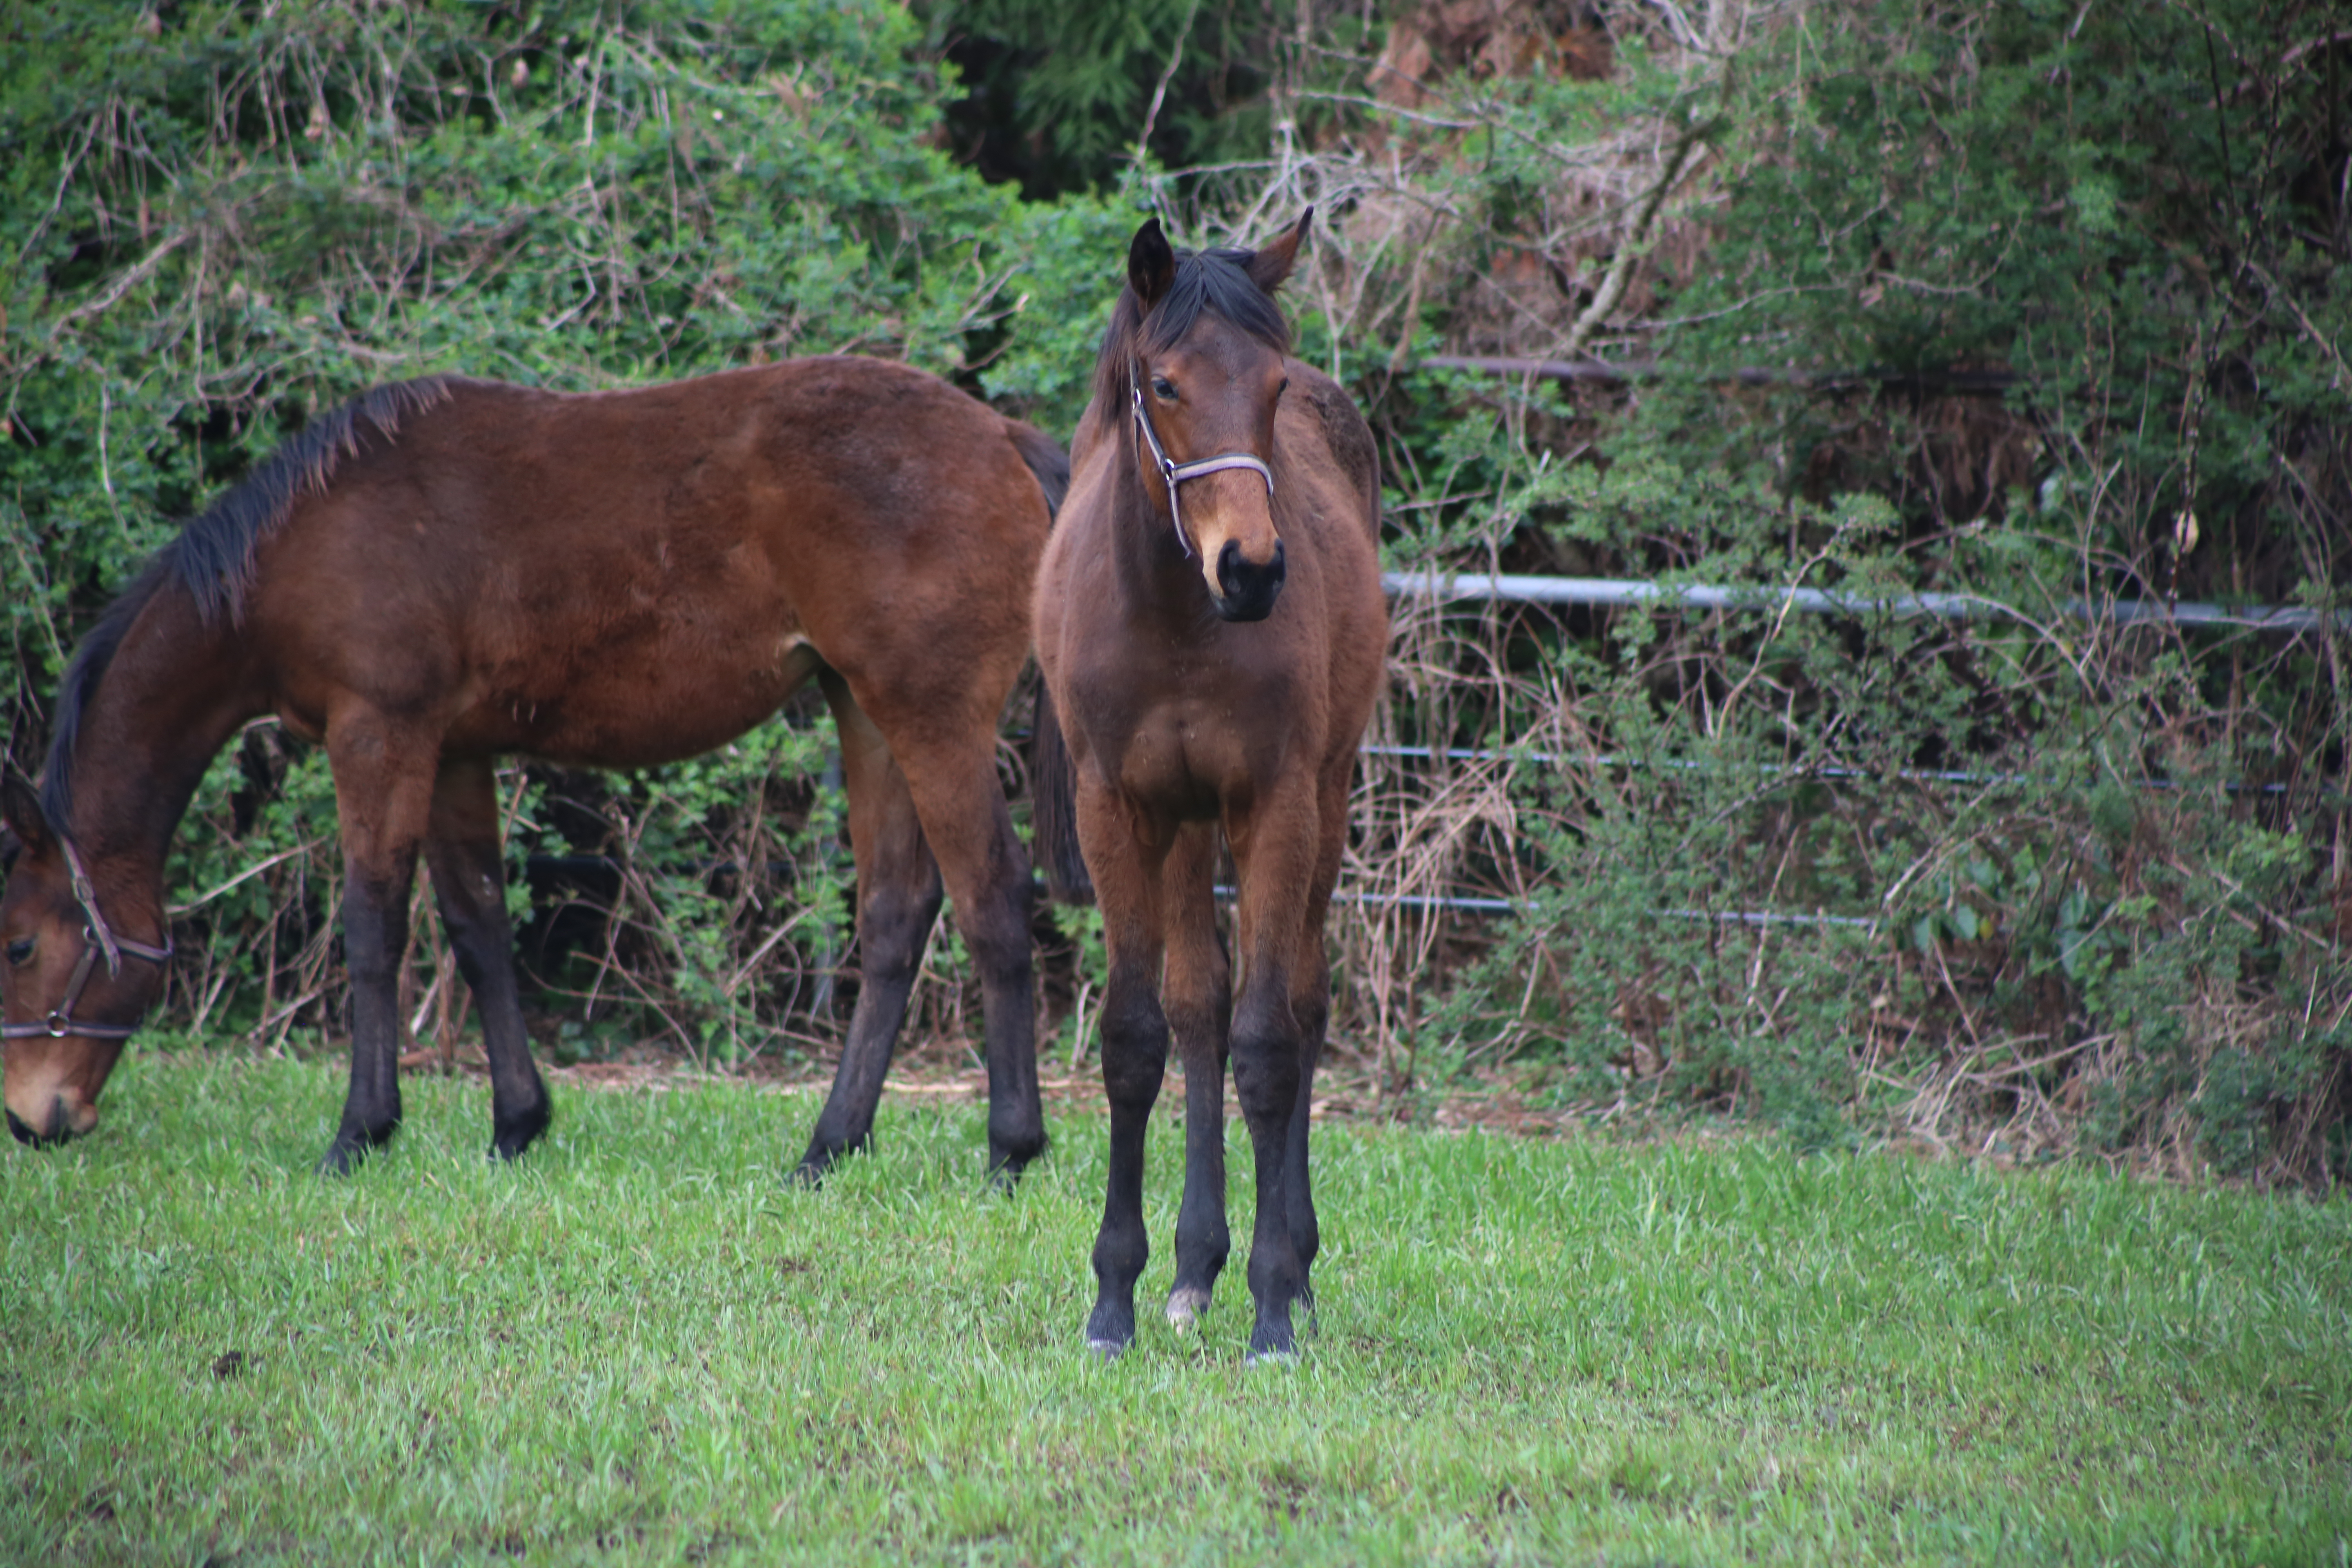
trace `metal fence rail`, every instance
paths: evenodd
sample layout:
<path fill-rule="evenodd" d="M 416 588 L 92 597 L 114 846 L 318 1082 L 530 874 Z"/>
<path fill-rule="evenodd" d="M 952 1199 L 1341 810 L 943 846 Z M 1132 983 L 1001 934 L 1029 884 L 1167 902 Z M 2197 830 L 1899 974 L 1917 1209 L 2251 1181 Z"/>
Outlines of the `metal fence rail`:
<path fill-rule="evenodd" d="M 1383 572 L 1383 588 L 1394 597 L 1558 605 L 1738 610 L 1965 619 L 2009 619 L 2031 625 L 2036 618 L 1999 601 L 1967 594 L 1933 593 L 1880 598 L 1811 588 L 1662 584 L 1650 581 L 1447 572 Z M 2263 631 L 2305 632 L 2334 625 L 2352 631 L 2352 610 L 2328 614 L 2301 607 L 2231 605 L 2158 600 L 2123 600 L 2099 604 L 2078 598 L 2063 602 L 2057 613 L 2075 620 L 2232 626 Z M 1513 902 L 1494 898 L 1410 896 L 1340 891 L 1337 901 L 1492 913 L 1509 913 Z M 1872 919 L 1774 911 L 1660 910 L 1664 918 L 1727 921 L 1738 923 L 1871 926 Z M 1904 772 L 1903 779 L 1969 784 L 2030 784 L 2039 782 L 2023 775 L 1936 771 Z M 1529 760 L 1604 766 L 1634 765 L 1633 760 L 1607 754 L 1578 758 L 1537 752 Z M 1366 745 L 1365 754 L 1433 758 L 1441 753 L 1425 747 Z M 1499 753 L 1483 749 L 1445 748 L 1448 760 L 1496 760 Z M 1864 777 L 1859 769 L 1784 769 L 1827 779 Z M 2276 794 L 2284 786 L 2231 782 L 2223 788 Z M 2144 788 L 2180 788 L 2173 780 L 2139 780 Z M 1551 374 L 1556 367 L 1529 367 L 1538 374 Z"/>
<path fill-rule="evenodd" d="M 1954 618 L 2008 618 L 2030 624 L 2032 618 L 2006 605 L 1977 595 L 1933 593 L 1881 599 L 1818 589 L 1664 585 L 1650 581 L 1433 572 L 1384 572 L 1383 587 L 1391 596 L 1540 604 L 1776 611 Z M 2305 608 L 2126 600 L 2100 605 L 2075 598 L 2059 607 L 2070 618 L 2130 623 L 2150 621 L 2297 632 L 2320 628 L 2330 616 Z M 1489 896 L 1386 894 L 1342 889 L 1333 894 L 1338 903 L 1505 915 L 1519 907 L 1514 900 Z M 1780 911 L 1670 910 L 1651 911 L 1661 918 L 1764 926 L 1776 924 L 1872 927 L 1874 918 Z M 1366 755 L 1491 762 L 1512 753 L 1473 748 L 1373 745 L 1361 748 Z M 530 868 L 541 871 L 618 873 L 619 862 L 608 856 L 530 856 Z M 2042 782 L 2025 775 L 1907 769 L 1895 776 L 1907 781 L 2028 784 Z M 1611 754 L 1570 755 L 1535 752 L 1522 754 L 1531 762 L 1605 766 L 1643 765 L 1640 760 Z M 1870 776 L 1854 769 L 1780 767 L 1768 769 L 1832 780 Z M 2284 785 L 2231 783 L 2224 789 L 2282 793 Z M 2155 790 L 2183 787 L 2174 781 L 2146 779 L 2140 786 Z M 2336 624 L 2352 631 L 2352 611 L 2336 612 Z M 1701 767 L 1701 763 L 1669 759 L 1664 766 Z M 1217 895 L 1230 899 L 1233 889 L 1220 885 Z"/>
<path fill-rule="evenodd" d="M 1649 581 L 1429 571 L 1383 573 L 1383 587 L 1391 596 L 1543 604 L 1776 611 L 1782 609 L 1851 616 L 1891 615 L 1903 619 L 1926 616 L 1952 619 L 2009 619 L 2032 626 L 2038 618 L 2001 602 L 1969 594 L 1933 593 L 1880 598 L 1813 588 L 1661 584 Z M 2331 617 L 2313 609 L 2284 606 L 2245 606 L 2142 599 L 2095 602 L 2077 598 L 2063 602 L 2056 613 L 2078 620 L 2235 626 L 2265 631 L 2305 631 L 2319 628 Z M 2352 609 L 2333 613 L 2335 625 L 2352 631 Z"/>

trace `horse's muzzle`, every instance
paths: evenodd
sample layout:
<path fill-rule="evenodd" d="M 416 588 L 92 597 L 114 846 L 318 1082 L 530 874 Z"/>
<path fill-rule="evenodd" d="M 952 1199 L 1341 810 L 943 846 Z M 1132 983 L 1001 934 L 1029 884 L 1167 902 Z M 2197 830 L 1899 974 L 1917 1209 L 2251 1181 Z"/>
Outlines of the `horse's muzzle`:
<path fill-rule="evenodd" d="M 60 1096 L 53 1099 L 43 1127 L 37 1129 L 29 1124 L 13 1110 L 6 1111 L 6 1122 L 11 1134 L 21 1143 L 37 1149 L 65 1142 L 78 1135 L 83 1130 L 76 1128 L 64 1098 Z"/>
<path fill-rule="evenodd" d="M 1238 543 L 1228 539 L 1218 555 L 1217 574 L 1222 592 L 1212 595 L 1213 607 L 1223 619 L 1231 622 L 1254 622 L 1265 618 L 1273 609 L 1286 578 L 1284 548 L 1277 539 L 1271 560 L 1262 565 L 1244 560 Z"/>

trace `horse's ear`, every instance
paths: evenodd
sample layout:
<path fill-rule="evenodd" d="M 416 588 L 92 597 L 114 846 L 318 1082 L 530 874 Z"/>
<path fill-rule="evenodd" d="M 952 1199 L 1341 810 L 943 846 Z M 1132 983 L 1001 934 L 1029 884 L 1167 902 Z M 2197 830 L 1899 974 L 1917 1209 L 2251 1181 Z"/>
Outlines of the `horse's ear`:
<path fill-rule="evenodd" d="M 12 773 L 0 775 L 0 825 L 5 825 L 5 833 L 0 833 L 0 858 L 12 862 L 21 849 L 39 849 L 47 846 L 52 836 L 34 790 Z"/>
<path fill-rule="evenodd" d="M 1129 260 L 1129 279 L 1140 306 L 1148 312 L 1168 291 L 1173 283 L 1176 263 L 1174 253 L 1160 226 L 1157 216 L 1147 219 L 1133 237 Z"/>
<path fill-rule="evenodd" d="M 1245 269 L 1252 280 L 1266 294 L 1272 296 L 1287 278 L 1308 235 L 1314 209 L 1310 205 L 1301 215 L 1293 227 L 1282 237 L 1255 252 L 1247 263 Z"/>

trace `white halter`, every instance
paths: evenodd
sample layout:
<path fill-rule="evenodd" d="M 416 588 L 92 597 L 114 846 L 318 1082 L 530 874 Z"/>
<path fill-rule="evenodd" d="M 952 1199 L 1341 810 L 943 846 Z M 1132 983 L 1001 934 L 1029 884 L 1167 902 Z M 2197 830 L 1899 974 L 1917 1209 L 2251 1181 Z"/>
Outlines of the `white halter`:
<path fill-rule="evenodd" d="M 1181 549 L 1188 560 L 1196 554 L 1181 521 L 1178 488 L 1182 481 L 1225 469 L 1248 469 L 1259 473 L 1265 482 L 1270 502 L 1274 494 L 1274 478 L 1266 464 L 1253 454 L 1234 451 L 1181 463 L 1171 460 L 1159 439 L 1147 411 L 1139 378 L 1131 366 L 1130 383 L 1134 418 L 1167 487 L 1171 517 Z"/>

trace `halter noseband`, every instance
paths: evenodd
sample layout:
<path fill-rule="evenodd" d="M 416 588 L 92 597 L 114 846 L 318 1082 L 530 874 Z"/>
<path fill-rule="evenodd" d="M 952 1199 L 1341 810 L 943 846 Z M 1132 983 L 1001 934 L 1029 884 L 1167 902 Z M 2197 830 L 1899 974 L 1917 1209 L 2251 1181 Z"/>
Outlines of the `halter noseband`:
<path fill-rule="evenodd" d="M 1225 469 L 1247 469 L 1257 472 L 1265 479 L 1270 502 L 1274 494 L 1274 478 L 1266 464 L 1253 454 L 1236 451 L 1181 463 L 1171 460 L 1158 437 L 1146 408 L 1139 373 L 1131 365 L 1130 384 L 1134 418 L 1167 487 L 1171 520 L 1183 557 L 1192 559 L 1196 553 L 1181 521 L 1178 488 L 1182 481 Z"/>
<path fill-rule="evenodd" d="M 115 936 L 102 915 L 91 885 L 70 841 L 59 835 L 58 841 L 69 868 L 73 891 L 85 915 L 84 949 L 69 976 L 64 996 L 44 1019 L 0 1026 L 0 1039 L 42 1037 L 59 1038 L 71 1035 L 114 1040 L 129 1039 L 139 1026 L 76 1021 L 70 1015 L 102 955 L 110 976 L 119 974 L 124 953 L 163 965 L 172 958 L 174 950 L 167 927 L 165 942 L 160 947 Z"/>

